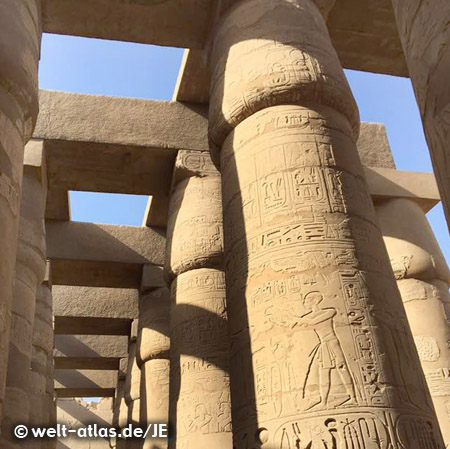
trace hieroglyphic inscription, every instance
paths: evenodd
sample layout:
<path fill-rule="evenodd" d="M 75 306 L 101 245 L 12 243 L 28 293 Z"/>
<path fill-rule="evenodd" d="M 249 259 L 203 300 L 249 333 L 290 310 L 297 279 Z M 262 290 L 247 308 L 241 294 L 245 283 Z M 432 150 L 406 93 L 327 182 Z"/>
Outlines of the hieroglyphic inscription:
<path fill-rule="evenodd" d="M 179 152 L 175 168 L 168 223 L 166 264 L 165 271 L 169 278 L 175 278 L 171 285 L 172 302 L 170 315 L 171 337 L 171 372 L 170 415 L 176 434 L 176 447 L 182 449 L 208 449 L 212 447 L 228 449 L 232 446 L 231 419 L 231 403 L 229 381 L 229 345 L 226 307 L 225 278 L 222 268 L 223 262 L 223 231 L 221 186 L 220 177 L 208 153 L 183 151 Z"/>
<path fill-rule="evenodd" d="M 212 93 L 210 103 L 210 114 L 211 120 L 210 135 L 215 144 L 219 144 L 231 129 L 256 111 L 279 104 L 300 104 L 321 97 L 322 104 L 327 104 L 344 113 L 355 127 L 359 126 L 358 114 L 334 49 L 330 45 L 325 25 L 318 17 L 320 13 L 314 8 L 304 9 L 301 0 L 274 4 L 273 0 L 251 0 L 232 11 L 222 23 L 216 34 L 214 52 L 215 57 L 211 60 L 212 74 Z M 314 34 L 314 38 L 307 40 L 299 34 L 299 27 L 309 34 Z M 303 14 L 299 14 L 299 8 L 303 8 Z M 272 10 L 272 14 L 266 14 L 268 10 Z"/>
<path fill-rule="evenodd" d="M 176 385 L 179 381 L 179 398 L 177 406 L 177 446 L 186 449 L 207 449 L 213 445 L 225 448 L 231 445 L 231 411 L 228 368 L 228 336 L 225 294 L 225 280 L 223 271 L 211 269 L 190 270 L 178 276 L 172 285 L 171 332 L 172 338 L 171 373 Z"/>
<path fill-rule="evenodd" d="M 220 183 L 220 179 L 217 175 L 203 178 L 193 177 L 184 180 L 179 183 L 172 195 L 170 203 L 168 225 L 166 273 L 172 276 L 179 274 L 190 269 L 212 266 L 220 266 L 222 262 L 223 246 L 222 215 Z"/>
<path fill-rule="evenodd" d="M 196 176 L 200 177 L 211 176 L 218 176 L 219 174 L 211 159 L 208 151 L 179 150 L 175 163 L 175 167 L 173 181 L 174 186 L 184 179 Z"/>
<path fill-rule="evenodd" d="M 360 422 L 368 435 L 378 432 L 396 440 L 394 424 L 388 422 L 378 430 L 374 420 L 390 411 L 396 419 L 404 411 L 422 408 L 432 422 L 433 418 L 422 375 L 418 369 L 413 344 L 380 234 L 375 222 L 373 206 L 367 202 L 368 194 L 360 176 L 360 167 L 348 125 L 343 129 L 340 116 L 325 108 L 312 110 L 293 106 L 279 106 L 256 114 L 237 127 L 222 148 L 222 161 L 226 254 L 226 267 L 231 280 L 227 290 L 235 305 L 230 306 L 232 360 L 251 356 L 255 395 L 255 410 L 266 439 L 278 448 L 288 448 L 286 435 L 283 443 L 275 437 L 275 429 L 285 418 L 306 416 L 310 411 L 347 410 L 348 420 L 366 406 L 381 410 L 371 418 Z M 244 380 L 233 386 L 233 397 L 238 396 L 235 412 L 238 449 L 245 448 L 245 438 L 254 438 L 248 434 L 251 397 L 243 398 Z M 234 363 L 231 372 L 241 380 L 251 375 L 244 364 L 235 370 Z M 314 434 L 315 428 L 306 417 L 303 426 Z M 341 438 L 357 431 L 349 423 Z M 359 194 L 347 195 L 355 186 L 366 191 Z M 248 338 L 242 330 L 246 319 L 248 323 Z M 293 116 L 302 126 L 292 126 Z M 400 400 L 402 404 L 401 410 L 395 410 Z M 250 345 L 251 355 L 244 352 Z M 336 428 L 341 428 L 336 418 Z"/>

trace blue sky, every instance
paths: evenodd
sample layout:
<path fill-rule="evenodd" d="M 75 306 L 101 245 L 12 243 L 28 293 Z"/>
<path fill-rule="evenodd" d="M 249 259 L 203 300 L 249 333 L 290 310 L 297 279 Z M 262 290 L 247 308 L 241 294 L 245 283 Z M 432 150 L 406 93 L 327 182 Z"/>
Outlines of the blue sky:
<path fill-rule="evenodd" d="M 40 68 L 40 88 L 74 92 L 164 100 L 171 99 L 180 65 L 183 51 L 179 49 L 138 44 L 44 34 L 42 44 L 42 54 Z M 419 113 L 409 79 L 352 71 L 345 71 L 358 104 L 362 121 L 383 122 L 386 126 L 397 169 L 419 171 L 432 171 L 428 150 L 424 137 Z M 146 197 L 131 195 L 118 195 L 71 192 L 71 211 L 73 220 L 115 224 L 141 225 L 147 201 Z M 440 203 L 427 215 L 449 264 L 450 262 L 450 239 Z"/>

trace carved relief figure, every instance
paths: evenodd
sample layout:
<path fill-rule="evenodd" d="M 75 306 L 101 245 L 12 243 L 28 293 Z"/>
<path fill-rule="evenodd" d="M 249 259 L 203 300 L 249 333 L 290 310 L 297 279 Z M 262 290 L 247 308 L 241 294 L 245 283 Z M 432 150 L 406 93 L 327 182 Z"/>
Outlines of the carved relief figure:
<path fill-rule="evenodd" d="M 313 396 L 307 400 L 305 405 L 305 409 L 310 409 L 319 405 L 326 407 L 330 405 L 338 406 L 345 404 L 356 404 L 356 400 L 354 386 L 342 348 L 334 327 L 334 318 L 338 312 L 333 308 L 321 308 L 320 305 L 324 298 L 322 294 L 316 290 L 305 295 L 303 300 L 303 304 L 308 313 L 298 318 L 294 326 L 300 326 L 306 329 L 313 329 L 318 338 L 319 342 L 311 352 L 310 357 L 308 373 L 305 379 L 303 391 L 305 392 L 308 383 L 313 376 L 318 377 L 319 383 L 319 398 Z M 330 400 L 329 396 L 332 385 L 332 371 L 336 371 L 345 390 L 347 395 L 335 397 L 336 403 L 330 404 Z"/>

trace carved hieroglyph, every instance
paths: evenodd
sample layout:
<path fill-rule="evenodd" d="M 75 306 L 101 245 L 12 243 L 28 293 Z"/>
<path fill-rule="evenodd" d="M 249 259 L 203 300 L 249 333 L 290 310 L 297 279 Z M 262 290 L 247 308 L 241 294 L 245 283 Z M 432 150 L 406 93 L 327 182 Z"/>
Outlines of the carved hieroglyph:
<path fill-rule="evenodd" d="M 246 0 L 235 6 L 218 26 L 212 46 L 211 64 L 213 75 L 210 111 L 210 136 L 216 161 L 220 159 L 222 177 L 228 310 L 231 341 L 230 369 L 234 442 L 236 449 L 349 448 L 395 448 L 422 449 L 443 447 L 435 415 L 374 212 L 355 145 L 358 128 L 358 113 L 337 56 L 331 45 L 323 17 L 311 0 Z"/>
<path fill-rule="evenodd" d="M 448 225 L 450 230 L 450 153 L 448 149 L 448 143 L 450 139 L 450 85 L 448 81 L 450 76 L 450 41 L 449 37 L 450 7 L 448 0 L 418 0 L 412 1 L 392 0 L 398 30 L 409 72 L 419 107 L 438 185 L 441 196 Z"/>
<path fill-rule="evenodd" d="M 223 259 L 223 227 L 220 177 L 207 152 L 179 151 L 175 167 L 169 213 L 166 258 L 166 272 L 169 277 L 177 276 L 171 286 L 170 330 L 171 340 L 170 417 L 175 433 L 172 446 L 178 449 L 207 449 L 214 447 L 221 449 L 232 449 L 230 393 L 228 367 L 229 348 L 224 274 L 222 269 Z"/>
<path fill-rule="evenodd" d="M 169 233 L 167 237 L 166 264 L 165 270 L 166 276 L 171 278 L 185 271 L 192 269 L 221 265 L 223 253 L 223 238 L 220 177 L 216 176 L 206 177 L 192 177 L 182 180 L 175 188 L 171 196 L 169 209 L 168 224 Z"/>
<path fill-rule="evenodd" d="M 450 443 L 450 322 L 449 296 L 450 274 L 444 258 L 424 213 L 418 204 L 406 199 L 394 199 L 376 205 L 377 215 L 407 314 L 408 319 L 437 414 L 445 442 L 449 447 Z"/>
<path fill-rule="evenodd" d="M 177 449 L 208 449 L 213 447 L 231 449 L 231 415 L 228 368 L 229 349 L 228 342 L 228 328 L 226 316 L 226 303 L 225 280 L 223 271 L 212 269 L 200 269 L 189 271 L 178 276 L 172 284 L 171 332 L 172 343 L 171 364 L 173 385 L 176 390 L 173 394 L 176 400 L 176 411 Z"/>
<path fill-rule="evenodd" d="M 18 246 L 16 266 L 16 277 L 12 309 L 8 365 L 4 410 L 4 418 L 2 424 L 2 437 L 18 447 L 17 442 L 12 431 L 17 422 L 28 422 L 30 407 L 30 398 L 29 393 L 33 330 L 37 289 L 44 279 L 46 263 L 45 254 L 45 236 L 44 221 L 46 192 L 39 174 L 40 170 L 25 165 L 22 192 Z"/>
<path fill-rule="evenodd" d="M 40 39 L 40 0 L 1 0 L 0 5 L 0 206 L 0 286 L 0 421 L 2 414 L 8 352 L 11 306 L 12 300 L 14 269 L 15 265 L 19 219 L 19 203 L 23 164 L 23 153 L 24 145 L 30 137 L 37 116 L 38 106 L 37 73 Z"/>
<path fill-rule="evenodd" d="M 153 423 L 168 423 L 169 417 L 169 375 L 170 363 L 169 359 L 170 341 L 169 334 L 170 304 L 170 293 L 167 287 L 141 293 L 139 308 L 139 321 L 137 362 L 141 370 L 141 390 L 140 394 L 141 402 L 140 421 L 143 427 Z M 167 449 L 167 439 L 158 439 L 150 438 L 144 442 L 144 449 Z"/>

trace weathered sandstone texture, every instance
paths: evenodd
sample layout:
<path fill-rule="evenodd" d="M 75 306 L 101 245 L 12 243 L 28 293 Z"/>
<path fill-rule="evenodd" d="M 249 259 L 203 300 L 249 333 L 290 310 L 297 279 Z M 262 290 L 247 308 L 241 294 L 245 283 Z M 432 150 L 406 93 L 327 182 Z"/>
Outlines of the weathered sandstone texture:
<path fill-rule="evenodd" d="M 52 301 L 51 268 L 48 262 L 44 281 L 37 291 L 32 343 L 33 341 L 31 364 L 29 396 L 30 402 L 29 425 L 47 427 L 54 425 L 56 416 L 53 386 L 54 376 L 53 371 L 53 349 L 54 343 Z M 28 442 L 27 449 L 44 449 L 44 444 L 47 444 L 43 440 L 33 439 Z M 50 447 L 54 447 L 55 440 L 53 440 Z"/>
<path fill-rule="evenodd" d="M 14 271 L 16 257 L 20 204 L 20 195 L 22 180 L 24 146 L 31 136 L 38 112 L 37 71 L 40 48 L 41 21 L 40 0 L 1 0 L 0 5 L 0 177 L 0 253 L 1 257 L 0 274 L 0 420 L 2 415 L 6 379 L 8 350 Z"/>
<path fill-rule="evenodd" d="M 210 63 L 213 72 L 210 111 L 210 136 L 213 156 L 222 173 L 228 312 L 231 341 L 231 386 L 234 444 L 236 448 L 353 447 L 403 447 L 421 449 L 443 446 L 438 424 L 376 218 L 355 145 L 359 126 L 358 111 L 319 10 L 311 0 L 249 0 L 235 5 L 217 25 L 212 43 Z"/>
<path fill-rule="evenodd" d="M 19 422 L 28 422 L 30 410 L 30 372 L 31 364 L 33 331 L 37 288 L 43 283 L 46 268 L 44 219 L 46 199 L 46 175 L 42 143 L 30 142 L 26 149 L 21 200 L 19 234 L 15 272 L 15 283 L 12 307 L 8 362 L 4 410 L 4 416 L 2 424 L 2 436 L 6 441 L 1 441 L 2 447 L 19 447 L 17 441 L 13 435 L 13 428 Z"/>
<path fill-rule="evenodd" d="M 170 333 L 171 339 L 170 417 L 175 433 L 171 448 L 206 449 L 213 447 L 227 449 L 232 446 L 231 420 L 231 404 L 228 373 L 229 345 L 226 309 L 225 278 L 223 270 L 223 228 L 220 175 L 215 168 L 208 153 L 180 150 L 176 159 L 173 180 L 173 189 L 169 208 L 165 273 L 171 281 Z"/>
<path fill-rule="evenodd" d="M 140 422 L 140 394 L 141 372 L 138 366 L 136 357 L 137 347 L 137 333 L 132 333 L 129 345 L 129 349 L 128 364 L 125 382 L 125 401 L 128 408 L 128 416 L 127 423 L 138 426 Z M 137 324 L 135 320 L 136 326 L 136 332 L 137 330 Z"/>
<path fill-rule="evenodd" d="M 446 0 L 418 0 L 414 1 L 392 0 L 395 15 L 399 34 L 402 44 L 410 76 L 421 113 L 425 132 L 431 155 L 434 169 L 445 211 L 447 221 L 450 230 L 450 152 L 448 146 L 450 139 L 450 85 L 449 81 L 450 65 L 450 3 Z"/>
<path fill-rule="evenodd" d="M 376 205 L 377 216 L 408 318 L 428 385 L 447 448 L 450 443 L 450 298 L 449 292 L 450 272 L 425 215 L 419 205 L 407 199 L 393 199 Z"/>
<path fill-rule="evenodd" d="M 141 400 L 140 419 L 142 426 L 146 426 L 151 423 L 168 423 L 169 417 L 169 380 L 170 362 L 169 358 L 170 344 L 169 331 L 170 291 L 165 287 L 141 292 L 139 311 L 139 325 L 137 345 L 138 349 L 137 362 L 141 370 L 141 389 L 140 396 Z M 143 449 L 167 449 L 167 438 L 155 439 L 150 438 L 144 442 Z"/>
<path fill-rule="evenodd" d="M 112 424 L 112 398 L 103 398 L 98 402 L 91 402 L 78 398 L 61 398 L 57 400 L 58 421 L 66 425 L 68 429 L 77 429 L 95 424 L 99 427 L 110 427 Z M 89 438 L 80 438 L 75 434 L 69 434 L 69 438 L 61 438 L 59 442 L 59 447 L 66 449 L 111 449 L 111 441 L 109 437 Z"/>

